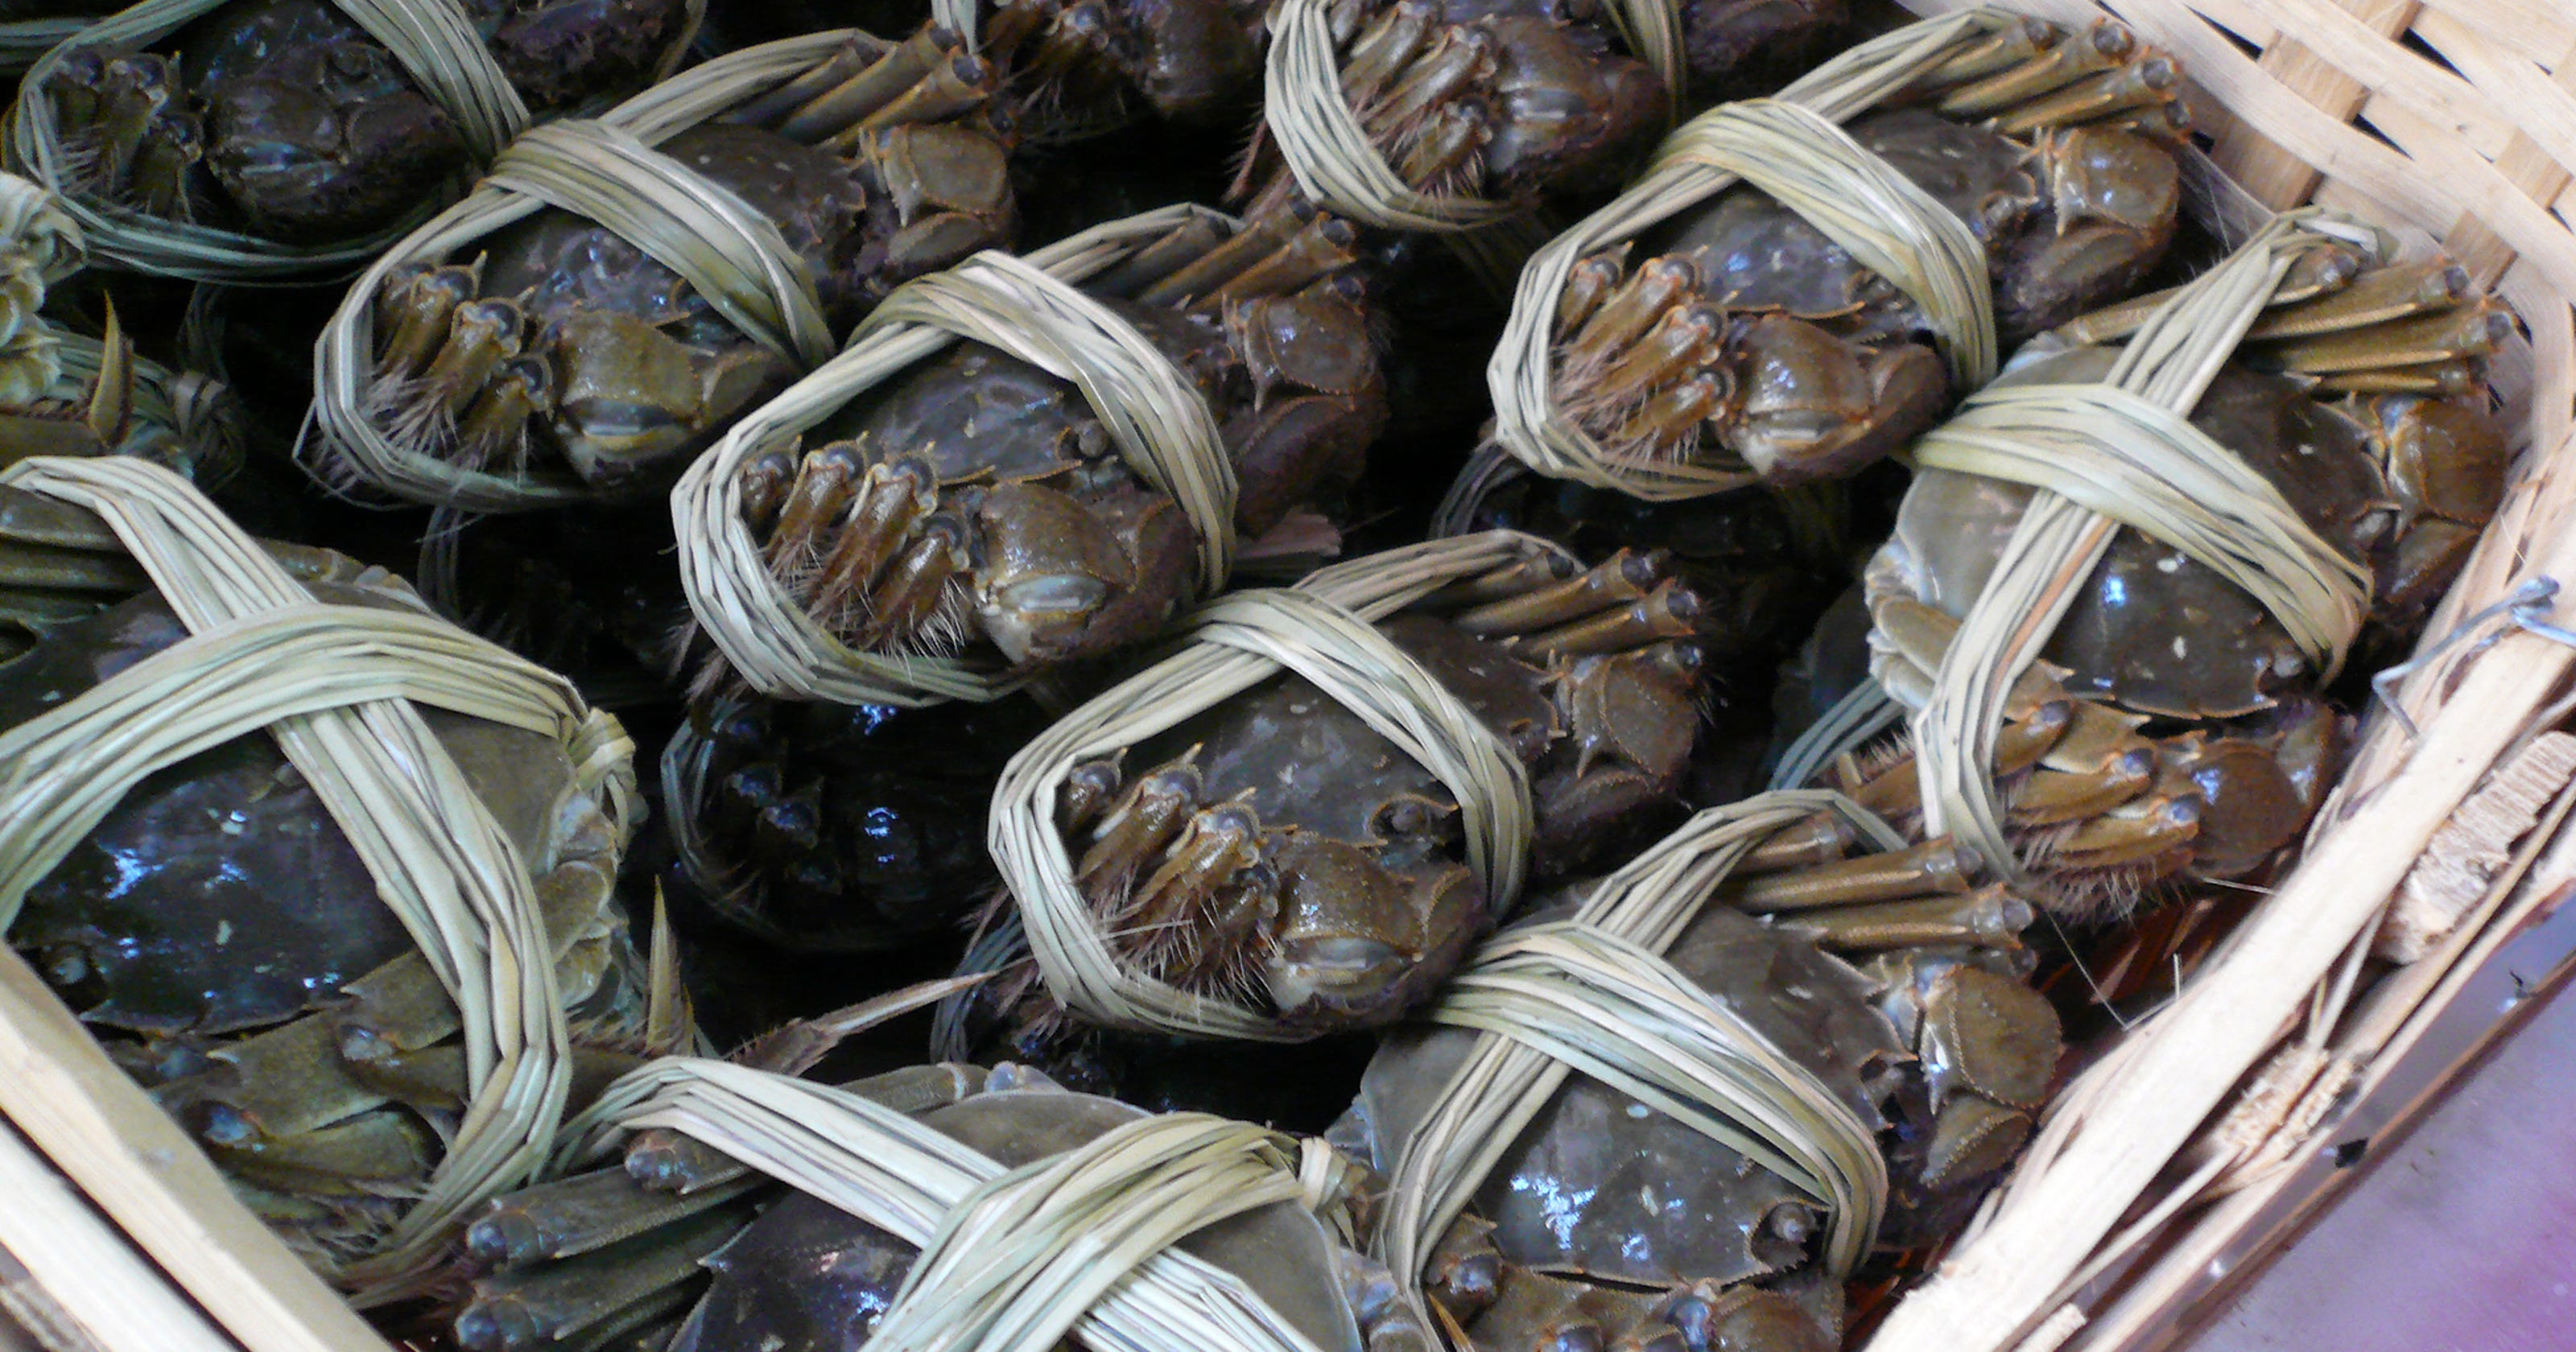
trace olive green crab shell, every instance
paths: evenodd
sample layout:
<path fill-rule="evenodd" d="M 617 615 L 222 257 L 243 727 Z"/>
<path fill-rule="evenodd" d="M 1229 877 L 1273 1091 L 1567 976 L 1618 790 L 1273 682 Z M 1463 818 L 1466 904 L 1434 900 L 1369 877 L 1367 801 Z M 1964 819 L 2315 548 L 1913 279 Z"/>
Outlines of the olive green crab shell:
<path fill-rule="evenodd" d="M 549 934 L 545 916 L 584 880 L 531 857 L 423 717 L 424 706 L 548 738 L 570 765 L 565 804 L 589 804 L 559 821 L 530 827 L 539 853 L 560 845 L 608 851 L 582 868 L 603 907 L 615 860 L 637 817 L 630 743 L 614 718 L 589 708 L 567 682 L 435 618 L 379 573 L 337 577 L 381 601 L 357 606 L 319 602 L 280 556 L 257 545 L 173 473 L 131 458 L 27 459 L 0 473 L 0 484 L 103 521 L 192 635 L 0 735 L 0 929 L 13 919 L 25 897 L 146 775 L 208 747 L 266 728 L 329 809 L 427 965 L 426 990 L 459 1012 L 468 1102 L 455 1135 L 408 1210 L 356 1254 L 323 1272 L 361 1305 L 414 1295 L 434 1279 L 465 1210 L 532 1177 L 567 1106 L 574 1038 L 566 1016 L 567 986 L 598 985 L 579 961 L 559 970 L 558 952 L 599 934 Z M 662 997 L 646 1022 L 669 1021 L 677 1005 Z M 505 803 L 514 821 L 545 813 Z M 307 566 L 316 560 L 288 549 L 283 558 Z"/>

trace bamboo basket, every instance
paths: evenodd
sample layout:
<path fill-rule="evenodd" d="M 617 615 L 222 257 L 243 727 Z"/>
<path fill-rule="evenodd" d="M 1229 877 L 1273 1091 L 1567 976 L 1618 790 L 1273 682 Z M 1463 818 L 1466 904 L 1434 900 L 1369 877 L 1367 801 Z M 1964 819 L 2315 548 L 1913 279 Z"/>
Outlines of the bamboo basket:
<path fill-rule="evenodd" d="M 2495 364 L 2524 461 L 2521 479 L 2429 633 L 2422 659 L 2385 687 L 2404 718 L 2377 709 L 2298 869 L 2168 1005 L 2074 1082 L 2009 1186 L 1865 1344 L 1875 1352 L 2040 1352 L 2165 1347 L 2209 1293 L 2211 1262 L 2242 1263 L 2319 1172 L 2308 1163 L 2353 1105 L 2425 1080 L 2409 1067 L 2453 1013 L 2477 1018 L 2498 958 L 2576 887 L 2576 835 L 2562 834 L 2576 758 L 2561 735 L 2576 647 L 2532 629 L 2567 618 L 2532 582 L 2576 582 L 2576 68 L 2576 9 L 2559 0 L 2014 0 L 2014 8 L 2075 24 L 2109 12 L 2188 64 L 2196 123 L 2214 142 L 2195 182 L 2198 210 L 2231 219 L 2313 200 L 2440 244 L 2484 282 L 2497 283 L 2530 327 L 2530 340 Z M 45 998 L 40 985 L 0 959 L 0 1082 L 20 1131 L 86 1132 L 120 1161 L 69 1181 L 20 1135 L 0 1136 L 0 1312 L 33 1328 L 32 1310 L 67 1315 L 98 1348 L 386 1351 L 384 1345 L 226 1196 L 194 1150 Z M 2363 984 L 2359 972 L 2393 903 L 2403 908 L 2423 956 Z M 1905 0 L 1918 13 L 1955 12 L 1966 0 Z"/>
<path fill-rule="evenodd" d="M 2576 570 L 2576 539 L 2569 538 L 2571 404 L 2576 404 L 2576 242 L 2569 223 L 2576 155 L 2576 10 L 2543 0 L 2032 0 L 2014 7 L 2072 24 L 2110 13 L 2184 63 L 2209 156 L 2192 173 L 2196 210 L 2234 230 L 2298 203 L 2327 204 L 2444 250 L 2505 296 L 2529 326 L 2529 343 L 2499 356 L 2495 373 L 2521 458 L 2519 480 L 2411 665 L 2385 678 L 2345 779 L 2318 817 L 2302 862 L 2165 1005 L 2104 1053 L 2062 1093 L 2022 1164 L 1923 1284 L 1900 1301 L 1865 1346 L 1876 1352 L 2169 1347 L 2212 1288 L 2211 1261 L 2249 1257 L 2246 1230 L 2313 1172 L 2297 1168 L 2453 1002 L 2483 958 L 2559 899 L 2576 866 L 2556 835 L 2576 763 L 2556 725 L 2574 649 L 2530 628 L 2551 626 L 2551 584 Z M 2417 959 L 2361 981 L 2371 950 Z M 1904 0 L 1926 16 L 1969 7 L 1954 0 Z"/>

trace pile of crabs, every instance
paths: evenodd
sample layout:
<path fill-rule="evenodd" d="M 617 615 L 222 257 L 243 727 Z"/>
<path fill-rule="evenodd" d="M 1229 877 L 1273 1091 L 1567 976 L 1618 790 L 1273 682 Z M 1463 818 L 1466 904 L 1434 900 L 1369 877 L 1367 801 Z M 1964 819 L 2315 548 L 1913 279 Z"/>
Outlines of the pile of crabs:
<path fill-rule="evenodd" d="M 998 0 L 988 5 L 642 0 L 155 0 L 40 8 L 73 35 L 14 78 L 0 217 L 0 786 L 62 724 L 221 627 L 111 509 L 52 489 L 60 461 L 131 458 L 332 613 L 397 613 L 487 657 L 551 670 L 612 735 L 571 739 L 454 697 L 424 716 L 456 819 L 502 840 L 553 963 L 554 1070 L 516 1155 L 487 1159 L 495 992 L 389 902 L 389 851 L 280 724 L 207 738 L 142 775 L 75 840 L 0 833 L 0 931 L 274 1235 L 416 1348 L 850 1352 L 872 1341 L 1567 1352 L 1814 1352 L 1855 1343 L 2006 1177 L 2070 1072 L 2176 987 L 2299 851 L 2382 668 L 2404 659 L 2505 495 L 2511 457 L 2486 364 L 2519 330 L 2464 269 L 2344 218 L 2194 219 L 2178 63 L 2112 21 L 2077 30 L 1988 10 L 1900 28 L 1834 0 Z M 2185 532 L 2106 502 L 2030 653 L 1998 673 L 1963 812 L 1956 747 L 1925 744 L 1991 654 L 1982 597 L 2024 575 L 2067 481 L 1956 451 L 2041 399 L 2139 402 L 2141 350 L 2212 343 L 2153 435 L 2103 453 L 2171 478 L 2168 446 L 2197 447 L 2337 603 L 2290 604 Z M 2177 326 L 2250 248 L 2266 288 L 2215 340 Z M 1259 1316 L 1197 1326 L 1217 1291 Z"/>

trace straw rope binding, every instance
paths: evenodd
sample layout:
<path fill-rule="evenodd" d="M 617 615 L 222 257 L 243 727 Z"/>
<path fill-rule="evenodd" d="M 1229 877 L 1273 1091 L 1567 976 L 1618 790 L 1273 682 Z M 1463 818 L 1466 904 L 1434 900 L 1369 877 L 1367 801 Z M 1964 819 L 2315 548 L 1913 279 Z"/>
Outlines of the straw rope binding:
<path fill-rule="evenodd" d="M 923 1352 L 1045 1352 L 1070 1333 L 1089 1345 L 1167 1352 L 1216 1346 L 1259 1352 L 1321 1352 L 1235 1274 L 1170 1245 L 1217 1221 L 1276 1203 L 1312 1204 L 1300 1146 L 1280 1133 L 1201 1114 L 1164 1114 L 1128 1122 L 1073 1150 L 1013 1170 L 862 1094 L 716 1061 L 674 1058 L 631 1072 L 565 1131 L 558 1162 L 601 1158 L 626 1131 L 674 1129 L 923 1250 L 871 1334 L 871 1344 Z"/>
<path fill-rule="evenodd" d="M 1983 251 L 1959 219 L 1839 130 L 1839 125 L 1885 102 L 1952 58 L 2024 21 L 1997 10 L 1983 9 L 1913 24 L 1852 48 L 1783 89 L 1776 98 L 1720 106 L 1676 130 L 1637 183 L 1535 254 L 1521 274 L 1509 320 L 1487 372 L 1498 443 L 1537 472 L 1664 502 L 1728 491 L 1756 481 L 1750 471 L 1690 464 L 1645 464 L 1615 460 L 1557 406 L 1552 390 L 1553 330 L 1561 296 L 1580 259 L 1643 234 L 1745 180 L 1771 194 L 1926 308 L 1953 374 L 1980 383 L 1992 375 L 1997 348 Z"/>
<path fill-rule="evenodd" d="M 630 744 L 614 719 L 587 708 L 566 681 L 422 612 L 318 603 L 248 537 L 170 472 L 130 459 L 27 460 L 0 473 L 0 482 L 96 512 L 134 555 L 193 636 L 0 736 L 0 929 L 34 886 L 146 775 L 206 748 L 266 726 L 321 798 L 461 1014 L 471 1102 L 421 1196 L 368 1257 L 329 1275 L 364 1306 L 418 1293 L 466 1210 L 531 1177 L 561 1117 L 569 1088 L 569 1033 L 529 867 L 421 717 L 416 702 L 555 738 L 623 835 L 635 818 Z"/>
<path fill-rule="evenodd" d="M 2350 221 L 2311 209 L 2280 216 L 2222 264 L 2179 291 L 2132 337 L 2102 384 L 2018 386 L 1972 399 L 1964 436 L 1937 430 L 1919 441 L 1919 465 L 2006 477 L 2039 488 L 1939 666 L 1931 696 L 1912 721 L 1927 835 L 1955 834 L 2013 881 L 2027 876 L 2002 829 L 2003 811 L 1989 768 L 2010 685 L 2037 657 L 2124 523 L 2140 529 L 2238 583 L 2275 615 L 2331 678 L 2369 611 L 2370 575 L 2311 533 L 2276 490 L 2184 420 L 2303 252 L 2337 242 L 2375 259 L 2384 251 L 2379 235 Z"/>
<path fill-rule="evenodd" d="M 1527 778 L 1520 763 L 1466 706 L 1372 626 L 1453 581 L 1560 550 L 1534 537 L 1499 531 L 1381 553 L 1320 570 L 1290 589 L 1241 592 L 1208 604 L 1186 622 L 1181 650 L 1074 711 L 1013 757 L 996 788 L 987 839 L 1048 990 L 1063 1007 L 1099 1024 L 1208 1037 L 1283 1042 L 1314 1036 L 1244 1004 L 1179 988 L 1124 968 L 1076 886 L 1073 861 L 1055 824 L 1057 794 L 1076 765 L 1125 749 L 1287 669 L 1310 681 L 1432 772 L 1459 801 L 1468 865 L 1483 886 L 1491 914 L 1508 914 L 1525 876 L 1534 825 Z"/>
<path fill-rule="evenodd" d="M 887 655 L 851 649 L 816 623 L 772 575 L 743 512 L 740 470 L 749 460 L 818 426 L 859 395 L 965 337 L 989 344 L 1076 384 L 1138 476 L 1175 498 L 1198 538 L 1201 588 L 1220 590 L 1232 569 L 1235 479 L 1212 414 L 1168 359 L 1132 326 L 1074 288 L 1195 221 L 1230 236 L 1239 223 L 1204 208 L 1177 205 L 1099 226 L 1019 258 L 989 251 L 948 272 L 910 281 L 890 295 L 853 335 L 848 349 L 742 420 L 684 473 L 672 496 L 682 577 L 699 623 L 737 675 L 761 694 L 846 703 L 926 704 L 954 699 L 990 701 L 1024 684 L 989 664 L 952 657 Z"/>
<path fill-rule="evenodd" d="M 1681 1121 L 1790 1180 L 1828 1212 L 1825 1266 L 1836 1281 L 1848 1276 L 1876 1237 L 1890 1185 L 1874 1135 L 1823 1083 L 1661 957 L 1741 860 L 1773 832 L 1826 811 L 1839 816 L 1879 850 L 1903 847 L 1893 829 L 1837 793 L 1772 792 L 1699 814 L 1672 835 L 1594 886 L 1569 918 L 1514 927 L 1485 944 L 1416 1018 L 1481 1033 L 1398 1149 L 1373 1246 L 1429 1326 L 1421 1272 L 1434 1246 L 1496 1164 L 1573 1073 L 1586 1074 Z"/>
<path fill-rule="evenodd" d="M 352 286 L 316 345 L 314 417 L 301 453 L 326 480 L 359 485 L 403 500 L 478 512 L 512 512 L 568 505 L 597 498 L 601 491 L 567 476 L 504 474 L 459 466 L 400 442 L 367 411 L 376 386 L 376 297 L 397 269 L 439 261 L 550 206 L 595 221 L 677 273 L 745 335 L 808 371 L 829 358 L 834 344 L 808 271 L 771 222 L 733 193 L 651 147 L 774 89 L 853 48 L 873 60 L 888 44 L 854 29 L 800 36 L 730 54 L 663 83 L 592 120 L 556 122 L 529 132 L 500 153 L 483 184 L 378 256 Z"/>

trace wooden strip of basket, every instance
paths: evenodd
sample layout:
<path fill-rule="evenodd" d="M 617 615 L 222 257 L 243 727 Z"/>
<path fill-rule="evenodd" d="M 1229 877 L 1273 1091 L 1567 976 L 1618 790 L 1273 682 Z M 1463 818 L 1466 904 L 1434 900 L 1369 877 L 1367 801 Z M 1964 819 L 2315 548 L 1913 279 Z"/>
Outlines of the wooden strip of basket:
<path fill-rule="evenodd" d="M 2496 376 L 2523 461 L 2521 480 L 2428 632 L 2436 638 L 2534 575 L 2576 584 L 2576 438 L 2576 10 L 2557 0 L 2015 0 L 2015 7 L 2073 24 L 2111 13 L 2187 66 L 2197 124 L 2214 138 L 2209 159 L 2254 200 L 2278 209 L 2311 200 L 2341 208 L 2451 253 L 2503 293 L 2530 325 L 2529 342 L 2498 356 Z M 2068 1089 L 2021 1168 L 1976 1232 L 1952 1250 L 1928 1283 L 1901 1302 L 1868 1346 L 1878 1352 L 2128 1346 L 2140 1324 L 2124 1317 L 2094 1331 L 2068 1284 L 2165 1223 L 2122 1234 L 2133 1216 L 2173 1217 L 2217 1169 L 2175 1168 L 2232 1090 L 2313 1012 L 2348 1009 L 2397 1018 L 2385 998 L 2430 1010 L 2458 986 L 2406 967 L 2359 991 L 2347 991 L 2351 956 L 2448 819 L 2539 723 L 2554 722 L 2576 650 L 2492 624 L 2494 641 L 2457 643 L 2414 672 L 2397 691 L 2421 735 L 2379 712 L 2368 721 L 2350 772 L 2321 814 L 2304 861 L 2164 1012 Z M 2418 965 L 2447 963 L 2475 945 L 2466 928 Z M 1919 14 L 1966 8 L 1960 0 L 1903 0 Z M 2470 926 L 2507 923 L 2492 908 L 2471 912 Z"/>

